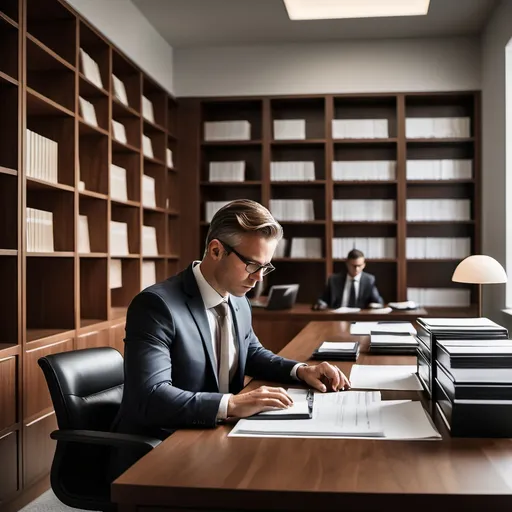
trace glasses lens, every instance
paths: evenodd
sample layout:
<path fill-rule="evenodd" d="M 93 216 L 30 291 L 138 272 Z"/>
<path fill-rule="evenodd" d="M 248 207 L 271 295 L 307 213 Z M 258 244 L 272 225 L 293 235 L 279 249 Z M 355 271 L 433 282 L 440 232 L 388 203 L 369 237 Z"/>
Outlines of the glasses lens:
<path fill-rule="evenodd" d="M 274 270 L 276 269 L 273 267 L 264 267 L 263 270 L 263 274 L 262 272 L 263 276 L 264 276 L 268 274 Z"/>

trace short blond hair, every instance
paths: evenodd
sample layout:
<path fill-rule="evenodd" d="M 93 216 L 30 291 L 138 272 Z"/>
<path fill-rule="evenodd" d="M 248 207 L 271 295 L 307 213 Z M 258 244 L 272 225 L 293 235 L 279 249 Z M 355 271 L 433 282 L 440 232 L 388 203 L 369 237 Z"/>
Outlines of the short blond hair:
<path fill-rule="evenodd" d="M 283 235 L 283 228 L 274 218 L 268 209 L 259 203 L 248 199 L 239 199 L 231 202 L 217 211 L 210 224 L 206 239 L 205 250 L 206 251 L 210 242 L 215 239 L 226 243 L 234 247 L 241 243 L 241 239 L 244 234 L 257 234 L 267 239 L 275 239 L 279 241 Z"/>

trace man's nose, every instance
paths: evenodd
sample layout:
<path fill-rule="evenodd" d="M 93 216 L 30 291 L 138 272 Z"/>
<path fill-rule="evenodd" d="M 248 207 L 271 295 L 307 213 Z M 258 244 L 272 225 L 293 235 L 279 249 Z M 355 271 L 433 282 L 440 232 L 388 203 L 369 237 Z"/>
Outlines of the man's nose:
<path fill-rule="evenodd" d="M 263 281 L 263 273 L 264 269 L 262 267 L 261 269 L 254 273 L 250 274 L 250 277 L 252 280 L 260 282 Z"/>

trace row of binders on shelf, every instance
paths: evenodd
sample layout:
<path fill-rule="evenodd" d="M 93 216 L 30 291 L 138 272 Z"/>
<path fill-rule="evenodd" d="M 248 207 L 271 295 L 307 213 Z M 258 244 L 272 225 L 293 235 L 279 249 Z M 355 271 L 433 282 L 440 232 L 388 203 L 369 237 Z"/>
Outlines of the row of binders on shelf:
<path fill-rule="evenodd" d="M 485 318 L 419 318 L 417 338 L 419 342 L 417 351 L 418 363 L 417 371 L 421 382 L 431 401 L 431 413 L 439 415 L 453 437 L 512 437 L 512 344 L 506 328 L 484 317 Z"/>
<path fill-rule="evenodd" d="M 406 259 L 463 259 L 471 254 L 471 239 L 468 237 L 456 237 L 452 238 L 446 237 L 433 237 L 429 238 L 415 237 L 408 237 L 406 240 Z"/>
<path fill-rule="evenodd" d="M 122 260 L 118 259 L 111 259 L 109 263 L 109 289 L 123 288 L 123 269 Z M 156 283 L 157 279 L 156 276 L 156 265 L 154 261 L 143 261 L 141 271 L 141 290 Z"/>
<path fill-rule="evenodd" d="M 322 257 L 322 239 L 317 237 L 297 237 L 290 240 L 282 238 L 277 245 L 274 257 L 279 258 L 287 257 L 292 258 L 309 258 L 314 259 Z"/>
<path fill-rule="evenodd" d="M 407 180 L 459 180 L 472 178 L 472 160 L 466 159 L 446 159 L 442 160 L 408 160 L 406 170 Z M 351 161 L 332 161 L 332 177 L 334 181 L 392 181 L 396 179 L 396 161 L 378 160 Z M 314 161 L 272 161 L 270 165 L 270 181 L 314 181 L 316 178 Z M 209 166 L 209 182 L 216 182 L 232 181 L 237 182 L 245 182 L 246 161 L 210 161 Z"/>
<path fill-rule="evenodd" d="M 99 67 L 96 61 L 84 50 L 80 47 L 80 59 L 82 71 L 85 77 L 91 82 L 99 88 L 104 89 L 103 83 Z M 127 106 L 130 106 L 125 86 L 123 81 L 113 74 L 112 79 L 114 94 L 117 100 Z M 147 97 L 142 96 L 142 114 L 145 119 L 155 124 L 153 103 Z M 92 118 L 96 119 L 93 105 L 80 97 L 80 105 L 82 109 L 82 115 L 87 123 Z M 86 117 L 85 112 L 88 112 L 89 119 Z"/>
<path fill-rule="evenodd" d="M 51 139 L 28 129 L 26 131 L 26 176 L 52 183 L 58 183 L 58 143 Z"/>
<path fill-rule="evenodd" d="M 468 199 L 406 199 L 406 220 L 411 221 L 464 221 L 471 220 L 471 201 Z"/>
<path fill-rule="evenodd" d="M 362 251 L 368 259 L 392 259 L 396 258 L 396 238 L 392 237 L 348 237 L 344 238 L 332 238 L 332 257 L 336 259 L 344 259 L 352 249 L 356 248 Z"/>
<path fill-rule="evenodd" d="M 406 137 L 411 139 L 418 138 L 465 138 L 470 137 L 471 129 L 471 122 L 469 117 L 438 117 L 434 118 L 406 118 Z M 337 139 L 372 139 L 389 138 L 389 119 L 333 119 L 332 124 L 332 138 Z M 204 139 L 208 141 L 251 140 L 251 123 L 246 120 L 204 122 Z M 273 134 L 275 140 L 306 140 L 306 119 L 285 119 L 273 121 Z"/>
<path fill-rule="evenodd" d="M 407 300 L 413 301 L 426 307 L 466 307 L 471 305 L 471 292 L 469 289 L 455 288 L 429 288 L 409 287 L 407 290 Z"/>
<path fill-rule="evenodd" d="M 128 201 L 128 191 L 127 184 L 126 169 L 117 165 L 111 164 L 110 169 L 110 191 L 111 199 L 125 202 Z M 142 177 L 142 205 L 145 207 L 156 208 L 156 189 L 155 178 L 144 174 Z"/>
<path fill-rule="evenodd" d="M 54 252 L 54 247 L 53 212 L 27 207 L 26 210 L 26 234 L 27 252 Z"/>

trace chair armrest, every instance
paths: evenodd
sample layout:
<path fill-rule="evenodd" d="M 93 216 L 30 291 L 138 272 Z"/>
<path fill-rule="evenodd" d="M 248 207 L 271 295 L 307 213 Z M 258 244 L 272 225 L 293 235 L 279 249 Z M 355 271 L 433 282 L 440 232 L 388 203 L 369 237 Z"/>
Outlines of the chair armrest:
<path fill-rule="evenodd" d="M 89 444 L 104 445 L 114 447 L 127 447 L 138 448 L 148 452 L 160 444 L 162 440 L 154 438 L 138 435 L 86 430 L 55 430 L 49 436 L 56 441 Z"/>

